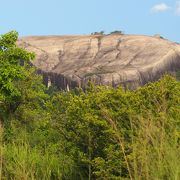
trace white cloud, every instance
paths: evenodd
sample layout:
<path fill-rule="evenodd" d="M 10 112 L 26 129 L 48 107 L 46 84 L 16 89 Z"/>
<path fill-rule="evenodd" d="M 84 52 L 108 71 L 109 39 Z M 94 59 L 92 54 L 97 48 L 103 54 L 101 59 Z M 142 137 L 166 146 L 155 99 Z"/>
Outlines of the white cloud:
<path fill-rule="evenodd" d="M 180 16 L 180 2 L 179 0 L 176 4 L 176 14 Z"/>
<path fill-rule="evenodd" d="M 160 12 L 164 12 L 169 10 L 170 8 L 171 10 L 171 7 L 164 3 L 159 3 L 161 4 L 156 4 L 153 8 L 152 6 L 151 12 L 155 12 L 153 13 Z"/>

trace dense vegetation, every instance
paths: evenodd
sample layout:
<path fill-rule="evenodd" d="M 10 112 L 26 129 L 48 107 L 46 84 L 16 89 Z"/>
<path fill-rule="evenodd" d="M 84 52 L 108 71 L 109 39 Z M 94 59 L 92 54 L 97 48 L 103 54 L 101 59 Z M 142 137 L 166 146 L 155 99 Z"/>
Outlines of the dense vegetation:
<path fill-rule="evenodd" d="M 41 76 L 37 75 L 34 68 L 30 66 L 30 60 L 34 59 L 34 54 L 26 52 L 26 51 L 17 47 L 16 42 L 18 35 L 15 31 L 0 36 L 0 118 L 1 122 L 0 135 L 0 179 L 40 179 L 44 180 L 53 179 L 76 180 L 83 179 L 120 179 L 151 180 L 155 179 L 162 180 L 180 180 L 180 86 L 180 82 L 176 81 L 173 77 L 167 75 L 157 82 L 152 83 L 133 91 L 125 90 L 120 87 L 115 89 L 110 87 L 89 85 L 85 90 L 78 89 L 68 92 L 58 91 L 53 87 L 46 88 L 42 83 Z"/>

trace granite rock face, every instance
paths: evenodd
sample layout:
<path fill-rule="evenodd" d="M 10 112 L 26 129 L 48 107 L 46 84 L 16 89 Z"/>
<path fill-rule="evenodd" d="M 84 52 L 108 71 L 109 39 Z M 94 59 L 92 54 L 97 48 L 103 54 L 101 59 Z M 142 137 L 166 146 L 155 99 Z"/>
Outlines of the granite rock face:
<path fill-rule="evenodd" d="M 70 89 L 76 87 L 80 87 L 84 88 L 90 80 L 97 84 L 110 85 L 115 87 L 120 84 L 131 89 L 133 89 L 139 86 L 146 84 L 147 82 L 156 80 L 167 72 L 172 73 L 180 68 L 180 45 L 161 38 L 156 36 L 153 37 L 136 35 L 131 35 L 113 34 L 111 35 L 95 35 L 73 36 L 40 36 L 24 37 L 19 39 L 18 44 L 19 46 L 36 53 L 36 59 L 32 62 L 39 70 L 39 72 L 43 74 L 46 85 L 54 84 L 61 89 Z"/>

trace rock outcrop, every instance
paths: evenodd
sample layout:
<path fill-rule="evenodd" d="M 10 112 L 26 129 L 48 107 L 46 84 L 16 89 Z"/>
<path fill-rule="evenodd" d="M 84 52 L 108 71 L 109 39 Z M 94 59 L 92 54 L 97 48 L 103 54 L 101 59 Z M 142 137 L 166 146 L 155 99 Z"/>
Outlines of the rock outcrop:
<path fill-rule="evenodd" d="M 180 68 L 180 45 L 169 41 L 157 36 L 152 37 L 146 36 L 115 34 L 110 35 L 95 35 L 73 36 L 38 36 L 26 37 L 19 39 L 18 43 L 20 47 L 23 47 L 29 51 L 32 51 L 36 53 L 36 59 L 32 62 L 39 70 L 39 72 L 43 74 L 46 84 L 54 84 L 61 89 L 70 89 L 76 87 L 80 87 L 84 88 L 88 82 L 90 80 L 97 84 L 110 85 L 115 87 L 121 84 L 124 86 L 132 89 L 145 84 L 150 81 L 156 80 L 167 72 L 172 73 Z"/>

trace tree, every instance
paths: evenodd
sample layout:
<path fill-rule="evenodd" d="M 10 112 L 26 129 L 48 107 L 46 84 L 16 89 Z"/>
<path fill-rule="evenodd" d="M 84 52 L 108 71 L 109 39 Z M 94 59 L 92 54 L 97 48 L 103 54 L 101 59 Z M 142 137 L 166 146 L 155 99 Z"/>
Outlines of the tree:
<path fill-rule="evenodd" d="M 123 31 L 119 30 L 114 30 L 116 31 L 113 31 L 109 34 L 122 34 L 120 35 L 124 34 Z"/>
<path fill-rule="evenodd" d="M 27 73 L 26 71 L 31 68 L 30 67 L 30 60 L 33 60 L 35 56 L 33 53 L 28 52 L 25 50 L 21 48 L 17 47 L 17 46 L 16 42 L 18 38 L 18 34 L 15 30 L 0 36 L 0 117 L 1 121 L 3 121 L 8 118 L 8 117 L 11 113 L 13 111 L 17 108 L 20 101 L 21 95 L 21 91 L 18 87 L 16 83 L 26 78 Z"/>

